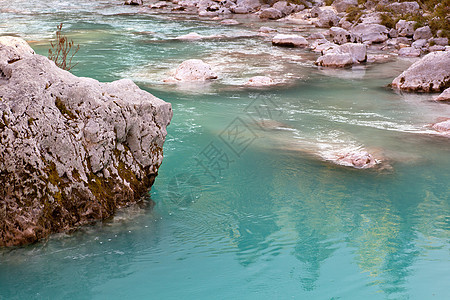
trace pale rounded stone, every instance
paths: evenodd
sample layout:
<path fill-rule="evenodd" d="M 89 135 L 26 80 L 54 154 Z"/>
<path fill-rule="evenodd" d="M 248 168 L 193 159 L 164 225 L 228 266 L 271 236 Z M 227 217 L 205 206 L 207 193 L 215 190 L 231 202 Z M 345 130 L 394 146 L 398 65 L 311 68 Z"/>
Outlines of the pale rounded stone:
<path fill-rule="evenodd" d="M 350 66 L 353 64 L 353 59 L 350 53 L 328 53 L 318 58 L 316 62 L 317 65 L 321 66 L 332 67 L 336 67 L 340 68 Z"/>
<path fill-rule="evenodd" d="M 308 46 L 308 42 L 304 37 L 299 35 L 285 34 L 278 34 L 273 37 L 272 42 L 273 45 L 281 46 L 296 47 L 304 47 Z"/>
<path fill-rule="evenodd" d="M 255 76 L 251 78 L 250 78 L 246 84 L 246 85 L 251 86 L 256 86 L 254 87 L 263 86 L 269 86 L 274 84 L 274 83 L 273 79 L 267 76 Z"/>
<path fill-rule="evenodd" d="M 357 42 L 378 43 L 385 42 L 388 38 L 388 30 L 385 26 L 378 24 L 357 24 L 351 31 L 353 41 Z"/>
<path fill-rule="evenodd" d="M 450 101 L 450 88 L 445 89 L 439 96 L 438 96 L 434 98 L 434 100 L 439 101 Z"/>
<path fill-rule="evenodd" d="M 421 50 L 414 47 L 403 47 L 398 51 L 398 55 L 400 56 L 411 57 L 419 57 L 421 54 Z"/>
<path fill-rule="evenodd" d="M 413 38 L 414 40 L 427 39 L 425 40 L 432 38 L 432 34 L 431 29 L 429 26 L 422 26 L 424 27 L 417 28 L 414 33 Z"/>
<path fill-rule="evenodd" d="M 218 77 L 213 71 L 210 65 L 206 63 L 199 59 L 192 59 L 185 61 L 178 66 L 175 72 L 174 77 L 176 80 L 185 82 L 196 81 L 204 81 L 212 79 L 216 79 Z"/>

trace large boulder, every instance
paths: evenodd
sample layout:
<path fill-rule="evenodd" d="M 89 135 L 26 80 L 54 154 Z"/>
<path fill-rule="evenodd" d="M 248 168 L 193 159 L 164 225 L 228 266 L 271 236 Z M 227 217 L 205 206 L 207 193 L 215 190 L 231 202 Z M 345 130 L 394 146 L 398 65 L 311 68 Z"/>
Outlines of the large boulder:
<path fill-rule="evenodd" d="M 398 52 L 399 57 L 400 56 L 409 57 L 419 57 L 421 54 L 421 50 L 417 48 L 413 47 L 403 47 L 405 48 L 401 48 Z"/>
<path fill-rule="evenodd" d="M 333 10 L 328 9 L 320 10 L 319 8 L 318 15 L 318 19 L 314 22 L 315 26 L 323 28 L 329 28 L 335 26 L 339 24 L 340 19 Z"/>
<path fill-rule="evenodd" d="M 333 67 L 338 67 L 338 68 L 350 66 L 353 64 L 357 64 L 366 61 L 367 57 L 367 45 L 363 44 L 351 43 L 347 43 L 343 45 L 331 47 L 323 52 L 324 55 L 318 58 L 316 64 L 320 66 Z"/>
<path fill-rule="evenodd" d="M 273 20 L 282 18 L 283 16 L 282 12 L 277 9 L 271 7 L 269 8 L 268 8 L 261 10 L 259 17 L 262 19 L 273 19 Z"/>
<path fill-rule="evenodd" d="M 358 6 L 358 0 L 337 0 L 333 1 L 332 5 L 336 10 L 338 12 L 346 12 L 346 11 L 348 8 Z"/>
<path fill-rule="evenodd" d="M 447 46 L 448 44 L 448 38 L 444 38 L 440 37 L 442 38 L 433 38 L 429 40 L 430 44 L 435 45 L 443 46 Z"/>
<path fill-rule="evenodd" d="M 147 194 L 156 177 L 163 158 L 163 144 L 167 133 L 166 128 L 172 117 L 171 105 L 138 88 L 131 80 L 121 80 L 110 83 L 101 83 L 94 79 L 77 77 L 59 68 L 44 56 L 36 55 L 31 48 L 20 39 L 12 37 L 0 37 L 0 246 L 20 245 L 34 242 L 54 232 L 70 230 L 78 226 L 109 217 L 119 208 L 138 201 Z"/>
<path fill-rule="evenodd" d="M 433 92 L 438 92 L 442 91 L 450 86 L 450 52 L 448 51 L 431 52 L 425 56 L 420 60 L 415 63 L 393 80 L 392 87 L 408 91 Z"/>
<path fill-rule="evenodd" d="M 397 13 L 404 14 L 415 14 L 419 12 L 420 8 L 419 4 L 416 2 L 393 2 L 395 3 L 388 4 L 386 7 Z"/>
<path fill-rule="evenodd" d="M 184 82 L 203 81 L 214 79 L 218 77 L 213 71 L 210 65 L 206 63 L 199 59 L 192 59 L 185 61 L 180 64 L 175 71 L 174 78 L 175 80 Z"/>
<path fill-rule="evenodd" d="M 351 32 L 353 40 L 357 42 L 370 43 L 380 43 L 386 41 L 388 38 L 388 29 L 384 25 L 376 24 L 359 24 L 353 28 L 352 28 Z"/>
<path fill-rule="evenodd" d="M 272 44 L 277 46 L 294 47 L 304 47 L 308 46 L 308 42 L 303 36 L 290 34 L 278 34 L 274 36 L 272 40 Z"/>
<path fill-rule="evenodd" d="M 381 24 L 382 22 L 382 14 L 379 12 L 368 12 L 366 13 L 365 13 L 360 17 L 358 22 L 368 24 Z"/>
<path fill-rule="evenodd" d="M 314 52 L 319 52 L 323 54 L 331 49 L 337 48 L 338 46 L 337 44 L 330 42 L 325 39 L 324 40 L 320 39 L 315 41 L 311 44 L 311 46 Z"/>
<path fill-rule="evenodd" d="M 351 66 L 353 64 L 353 60 L 352 55 L 348 53 L 330 52 L 318 58 L 316 62 L 316 65 L 328 67 L 332 67 L 339 68 Z"/>
<path fill-rule="evenodd" d="M 428 41 L 425 39 L 421 39 L 414 41 L 411 45 L 411 47 L 425 51 L 428 47 Z"/>
<path fill-rule="evenodd" d="M 413 38 L 415 40 L 424 39 L 428 40 L 428 39 L 432 38 L 432 34 L 431 29 L 429 26 L 422 26 L 424 27 L 417 28 L 414 33 Z"/>
<path fill-rule="evenodd" d="M 330 35 L 332 38 L 334 43 L 339 44 L 344 44 L 350 41 L 350 37 L 351 37 L 350 33 L 346 30 L 342 28 L 338 27 L 331 27 L 329 31 Z"/>
<path fill-rule="evenodd" d="M 257 11 L 261 6 L 261 3 L 257 0 L 237 0 L 235 5 L 233 5 L 229 8 L 231 12 L 235 13 L 236 14 L 246 14 Z"/>
<path fill-rule="evenodd" d="M 413 21 L 400 20 L 396 23 L 395 28 L 398 32 L 398 35 L 404 37 L 412 37 L 414 33 L 414 29 L 415 25 L 417 22 Z"/>
<path fill-rule="evenodd" d="M 352 57 L 354 63 L 358 63 L 365 62 L 367 59 L 367 45 L 358 43 L 347 43 L 342 45 L 338 48 L 341 53 L 349 53 Z"/>

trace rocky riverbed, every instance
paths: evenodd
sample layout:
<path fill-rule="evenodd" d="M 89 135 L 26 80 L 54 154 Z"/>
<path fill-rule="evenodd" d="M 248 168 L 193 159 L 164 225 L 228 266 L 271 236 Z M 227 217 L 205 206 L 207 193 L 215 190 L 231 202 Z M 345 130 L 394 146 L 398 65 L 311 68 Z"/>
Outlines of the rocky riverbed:
<path fill-rule="evenodd" d="M 221 1 L 205 0 L 175 0 L 171 1 L 136 1 L 132 4 L 141 6 L 136 13 L 145 14 L 151 13 L 188 15 L 203 20 L 216 20 L 227 26 L 238 25 L 243 22 L 254 35 L 247 33 L 248 37 L 262 38 L 276 47 L 300 48 L 318 54 L 317 58 L 305 63 L 313 63 L 328 73 L 339 76 L 339 71 L 326 70 L 350 68 L 380 63 L 388 63 L 395 57 L 411 58 L 417 60 L 414 64 L 393 80 L 391 87 L 402 91 L 443 93 L 433 98 L 444 103 L 448 100 L 448 89 L 450 85 L 450 47 L 448 43 L 448 15 L 441 12 L 449 9 L 440 4 L 409 2 L 340 0 L 330 1 L 301 1 L 294 3 L 287 1 L 231 0 Z M 211 65 L 201 60 L 187 60 L 172 71 L 172 77 L 155 79 L 171 84 L 190 83 L 194 81 L 206 82 L 215 80 L 225 76 L 218 69 L 229 69 L 230 61 L 226 61 L 227 66 L 218 65 L 216 57 L 205 58 Z M 259 74 L 241 82 L 243 86 L 266 87 L 287 83 L 285 79 L 273 78 L 264 74 Z M 185 41 L 232 38 L 224 36 L 202 36 L 195 32 L 176 38 Z M 250 25 L 243 20 L 243 17 L 252 20 Z M 272 21 L 275 28 L 267 26 Z M 284 59 L 295 61 L 294 57 Z M 178 75 L 182 69 L 183 76 Z M 272 57 L 277 52 L 273 50 Z"/>

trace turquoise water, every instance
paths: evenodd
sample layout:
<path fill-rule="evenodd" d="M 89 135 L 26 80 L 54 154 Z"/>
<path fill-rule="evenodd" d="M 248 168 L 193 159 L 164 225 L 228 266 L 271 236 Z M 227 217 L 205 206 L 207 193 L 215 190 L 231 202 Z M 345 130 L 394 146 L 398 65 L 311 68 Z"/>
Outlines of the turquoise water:
<path fill-rule="evenodd" d="M 139 13 L 140 8 L 116 5 L 122 1 L 35 1 L 27 5 L 18 0 L 0 1 L 0 34 L 15 34 L 27 39 L 38 53 L 45 55 L 54 29 L 62 21 L 67 34 L 82 46 L 73 73 L 106 81 L 127 77 L 133 79 L 139 86 L 172 103 L 174 115 L 164 148 L 164 161 L 151 192 L 151 202 L 122 210 L 113 218 L 70 234 L 60 234 L 38 244 L 20 248 L 0 250 L 0 299 L 433 299 L 446 299 L 450 293 L 450 211 L 449 140 L 435 135 L 426 125 L 450 114 L 450 105 L 432 102 L 429 95 L 401 94 L 392 91 L 385 86 L 413 61 L 394 59 L 391 63 L 359 67 L 352 70 L 319 70 L 310 63 L 318 56 L 305 50 L 272 48 L 267 38 L 254 35 L 259 26 L 253 19 L 241 19 L 242 25 L 230 27 L 220 25 L 217 21 L 197 21 L 188 16 Z M 179 63 L 190 58 L 202 58 L 213 65 L 220 76 L 218 81 L 208 85 L 173 86 L 162 82 Z M 352 170 L 323 161 L 337 150 L 366 148 L 384 161 L 384 168 L 375 170 Z M 241 86 L 250 76 L 268 74 L 282 84 L 270 89 L 246 89 Z M 217 37 L 194 42 L 180 42 L 172 38 L 192 31 Z M 314 29 L 274 22 L 269 25 L 288 32 L 293 27 L 306 32 Z"/>

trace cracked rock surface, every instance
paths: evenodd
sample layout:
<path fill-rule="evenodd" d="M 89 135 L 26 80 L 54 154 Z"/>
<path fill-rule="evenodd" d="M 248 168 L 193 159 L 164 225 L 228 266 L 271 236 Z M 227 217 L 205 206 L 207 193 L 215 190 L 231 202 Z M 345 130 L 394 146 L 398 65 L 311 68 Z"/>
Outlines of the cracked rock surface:
<path fill-rule="evenodd" d="M 110 83 L 101 83 L 94 79 L 77 77 L 59 68 L 45 57 L 35 54 L 25 41 L 14 37 L 0 37 L 0 246 L 22 245 L 34 242 L 52 233 L 69 230 L 85 224 L 111 216 L 117 208 L 138 201 L 147 193 L 153 183 L 163 159 L 163 146 L 172 114 L 171 105 L 140 89 L 130 80 L 120 80 Z"/>

